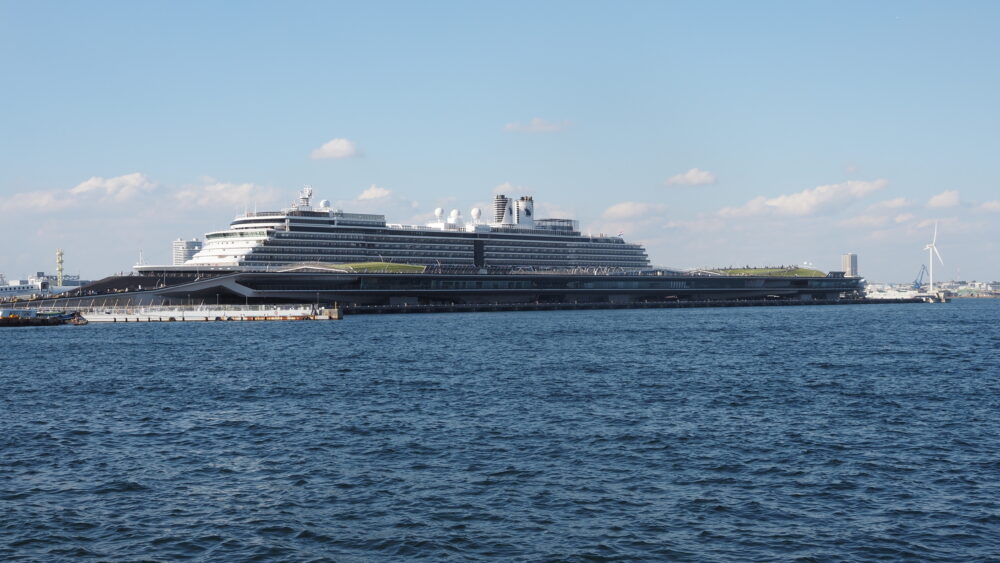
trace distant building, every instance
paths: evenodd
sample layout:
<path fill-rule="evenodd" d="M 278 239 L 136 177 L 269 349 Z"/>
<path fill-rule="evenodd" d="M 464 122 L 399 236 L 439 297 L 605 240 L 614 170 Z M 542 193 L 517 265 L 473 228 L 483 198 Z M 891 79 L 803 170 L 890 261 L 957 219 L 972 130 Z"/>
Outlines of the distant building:
<path fill-rule="evenodd" d="M 189 241 L 181 239 L 174 241 L 172 245 L 172 265 L 182 265 L 189 260 L 198 252 L 202 249 L 202 242 L 196 238 Z"/>
<path fill-rule="evenodd" d="M 841 270 L 845 272 L 845 276 L 850 277 L 854 277 L 858 276 L 858 258 L 856 254 L 852 253 L 847 253 L 842 255 Z"/>

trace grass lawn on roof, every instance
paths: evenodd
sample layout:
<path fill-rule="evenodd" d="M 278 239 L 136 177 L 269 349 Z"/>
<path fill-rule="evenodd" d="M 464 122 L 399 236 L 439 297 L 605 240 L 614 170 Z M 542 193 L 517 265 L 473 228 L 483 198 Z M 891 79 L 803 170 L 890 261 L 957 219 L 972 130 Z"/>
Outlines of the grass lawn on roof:
<path fill-rule="evenodd" d="M 806 268 L 738 268 L 734 269 L 718 269 L 712 271 L 727 275 L 771 276 L 782 277 L 825 277 L 826 273 L 818 270 Z"/>

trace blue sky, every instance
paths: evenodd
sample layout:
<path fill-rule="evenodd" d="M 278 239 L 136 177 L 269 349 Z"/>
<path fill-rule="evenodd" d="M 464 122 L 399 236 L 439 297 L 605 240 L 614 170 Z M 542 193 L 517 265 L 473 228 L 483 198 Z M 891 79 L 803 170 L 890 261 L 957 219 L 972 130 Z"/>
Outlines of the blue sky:
<path fill-rule="evenodd" d="M 424 222 L 436 206 L 468 208 L 488 202 L 496 190 L 534 195 L 543 214 L 569 214 L 587 231 L 617 233 L 647 244 L 654 264 L 678 267 L 809 262 L 836 270 L 841 252 L 859 253 L 862 273 L 872 280 L 911 280 L 923 262 L 934 219 L 939 221 L 945 278 L 1000 279 L 1000 144 L 998 3 L 745 2 L 265 3 L 236 2 L 114 3 L 0 2 L 0 209 L 4 217 L 0 271 L 11 277 L 53 268 L 54 250 L 66 249 L 68 271 L 94 277 L 130 268 L 142 248 L 147 262 L 166 262 L 171 240 L 221 228 L 244 206 L 275 207 L 289 202 L 304 183 L 348 210 L 384 212 L 391 222 Z"/>

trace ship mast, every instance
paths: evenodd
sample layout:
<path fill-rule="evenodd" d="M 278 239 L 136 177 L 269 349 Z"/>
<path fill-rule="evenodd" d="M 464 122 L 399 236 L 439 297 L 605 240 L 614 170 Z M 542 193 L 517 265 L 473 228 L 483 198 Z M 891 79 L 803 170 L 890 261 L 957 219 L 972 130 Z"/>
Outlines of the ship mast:
<path fill-rule="evenodd" d="M 313 194 L 313 188 L 309 185 L 305 185 L 300 194 L 298 207 L 301 209 L 307 210 L 311 209 L 311 198 Z"/>

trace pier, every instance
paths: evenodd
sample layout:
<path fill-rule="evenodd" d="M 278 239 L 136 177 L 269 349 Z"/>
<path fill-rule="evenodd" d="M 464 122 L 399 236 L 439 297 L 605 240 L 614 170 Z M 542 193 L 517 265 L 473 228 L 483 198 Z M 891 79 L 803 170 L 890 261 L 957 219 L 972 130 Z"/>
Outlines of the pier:
<path fill-rule="evenodd" d="M 613 303 L 608 302 L 552 303 L 437 304 L 421 305 L 413 304 L 391 305 L 349 305 L 342 307 L 346 315 L 370 314 L 400 314 L 423 313 L 539 311 L 570 310 L 652 309 L 716 308 L 721 307 L 766 307 L 789 306 L 836 305 L 915 304 L 926 302 L 919 298 L 883 299 L 861 299 L 795 300 L 791 299 L 755 300 L 685 300 Z"/>
<path fill-rule="evenodd" d="M 302 306 L 300 303 L 291 305 L 205 306 L 102 307 L 71 308 L 88 322 L 104 323 L 186 322 L 227 321 L 288 321 L 311 320 L 341 320 L 343 316 L 343 309 L 334 307 Z M 45 310 L 59 310 L 50 308 Z"/>
<path fill-rule="evenodd" d="M 345 315 L 396 314 L 421 314 L 444 313 L 634 309 L 673 309 L 739 307 L 766 307 L 905 304 L 928 303 L 922 298 L 878 299 L 857 299 L 801 300 L 786 299 L 706 300 L 681 300 L 637 302 L 485 303 L 362 305 L 357 304 L 325 306 L 293 304 L 279 305 L 217 305 L 124 307 L 43 308 L 46 311 L 78 312 L 87 322 L 104 323 L 192 322 L 342 320 Z"/>

